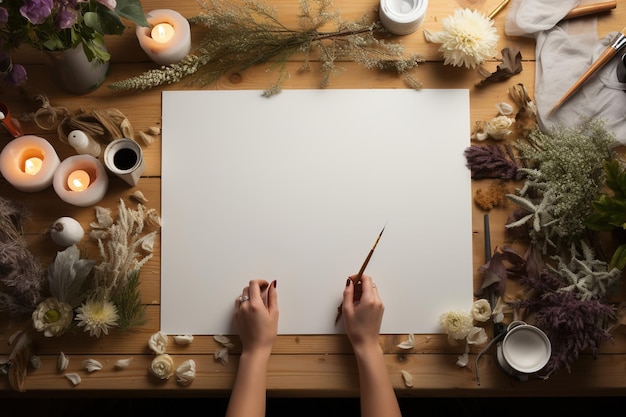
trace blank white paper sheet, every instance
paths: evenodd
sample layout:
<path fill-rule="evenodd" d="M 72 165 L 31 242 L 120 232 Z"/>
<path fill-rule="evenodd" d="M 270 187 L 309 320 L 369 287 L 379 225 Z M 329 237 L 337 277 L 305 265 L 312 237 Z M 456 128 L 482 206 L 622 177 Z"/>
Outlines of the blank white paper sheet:
<path fill-rule="evenodd" d="M 168 334 L 237 334 L 233 318 L 234 302 L 251 279 L 277 280 L 280 312 L 279 334 L 344 334 L 343 322 L 335 327 L 334 321 L 348 275 L 357 273 L 383 226 L 385 230 L 365 273 L 373 277 L 385 306 L 381 334 L 439 333 L 438 316 L 449 310 L 470 309 L 473 299 L 471 196 L 470 172 L 463 154 L 470 141 L 469 91 L 465 89 L 355 89 L 349 90 L 317 89 L 309 90 L 286 90 L 268 99 L 259 91 L 163 91 L 162 128 L 162 223 L 161 330 Z"/>

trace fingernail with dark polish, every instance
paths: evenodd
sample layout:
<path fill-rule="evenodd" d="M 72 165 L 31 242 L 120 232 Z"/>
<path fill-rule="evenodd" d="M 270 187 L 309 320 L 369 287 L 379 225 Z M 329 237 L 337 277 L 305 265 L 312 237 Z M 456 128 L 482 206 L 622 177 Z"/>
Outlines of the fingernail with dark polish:
<path fill-rule="evenodd" d="M 275 289 L 277 286 L 277 282 L 275 279 L 272 283 L 272 285 Z"/>
<path fill-rule="evenodd" d="M 346 282 L 346 287 L 350 285 L 351 281 L 349 278 L 348 278 Z"/>

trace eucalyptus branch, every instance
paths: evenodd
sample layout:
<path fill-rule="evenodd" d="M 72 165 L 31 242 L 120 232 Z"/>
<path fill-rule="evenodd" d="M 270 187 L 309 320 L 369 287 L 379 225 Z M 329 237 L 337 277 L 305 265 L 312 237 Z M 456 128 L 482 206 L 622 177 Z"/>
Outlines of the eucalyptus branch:
<path fill-rule="evenodd" d="M 263 93 L 268 96 L 278 93 L 289 76 L 287 65 L 295 55 L 303 55 L 305 63 L 300 70 L 310 71 L 311 51 L 318 51 L 322 78 L 319 85 L 323 88 L 328 84 L 330 77 L 341 72 L 335 62 L 351 61 L 364 65 L 367 69 L 393 70 L 402 75 L 409 86 L 416 89 L 421 88 L 421 84 L 409 73 L 424 59 L 418 54 L 406 55 L 403 45 L 385 43 L 385 37 L 390 36 L 377 21 L 373 22 L 365 16 L 356 22 L 344 21 L 337 10 L 332 10 L 331 0 L 300 0 L 299 29 L 291 29 L 280 22 L 274 10 L 264 4 L 249 0 L 236 4 L 223 0 L 212 0 L 200 4 L 203 13 L 189 19 L 191 24 L 202 26 L 207 29 L 196 50 L 179 63 L 146 72 L 141 75 L 113 83 L 108 86 L 116 90 L 142 90 L 181 81 L 185 77 L 193 76 L 191 80 L 205 86 L 213 83 L 226 74 L 242 71 L 261 64 L 267 64 L 278 73 L 276 83 Z M 335 26 L 332 30 L 320 31 L 320 27 Z"/>

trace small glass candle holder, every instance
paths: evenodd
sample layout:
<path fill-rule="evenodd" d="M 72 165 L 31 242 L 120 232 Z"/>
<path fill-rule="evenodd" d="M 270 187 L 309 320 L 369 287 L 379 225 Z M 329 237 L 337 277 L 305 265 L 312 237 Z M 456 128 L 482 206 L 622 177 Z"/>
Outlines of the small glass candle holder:
<path fill-rule="evenodd" d="M 104 154 L 104 161 L 107 168 L 114 174 L 130 185 L 135 186 L 145 170 L 145 165 L 142 150 L 139 144 L 134 140 L 127 138 L 121 138 L 110 142 L 105 149 Z"/>
<path fill-rule="evenodd" d="M 397 35 L 407 35 L 416 31 L 423 23 L 428 5 L 428 0 L 380 0 L 379 11 L 379 18 L 384 28 L 391 33 Z"/>
<path fill-rule="evenodd" d="M 33 135 L 25 135 L 12 140 L 5 146 L 0 154 L 0 171 L 3 177 L 12 185 L 17 189 L 24 192 L 35 192 L 40 191 L 48 187 L 52 184 L 55 171 L 60 164 L 60 160 L 52 145 L 46 139 Z"/>
<path fill-rule="evenodd" d="M 60 164 L 54 175 L 53 184 L 55 191 L 60 198 L 67 203 L 81 207 L 87 207 L 95 205 L 103 199 L 108 189 L 109 180 L 105 169 L 101 162 L 96 158 L 87 154 L 69 156 Z"/>
<path fill-rule="evenodd" d="M 158 9 L 149 12 L 146 17 L 150 27 L 137 26 L 136 31 L 136 35 L 141 47 L 154 63 L 164 66 L 179 62 L 190 52 L 191 46 L 191 33 L 189 21 L 176 11 L 165 9 Z"/>

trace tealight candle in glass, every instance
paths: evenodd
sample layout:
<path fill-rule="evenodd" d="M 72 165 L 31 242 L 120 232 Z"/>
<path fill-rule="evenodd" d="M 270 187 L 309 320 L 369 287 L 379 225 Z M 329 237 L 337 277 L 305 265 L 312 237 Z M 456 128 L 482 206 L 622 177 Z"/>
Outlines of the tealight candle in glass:
<path fill-rule="evenodd" d="M 60 160 L 52 145 L 46 139 L 32 135 L 25 135 L 12 140 L 5 146 L 0 154 L 0 172 L 5 179 L 18 190 L 25 192 L 35 192 L 40 191 L 48 187 L 52 184 L 55 171 L 60 164 Z"/>
<path fill-rule="evenodd" d="M 108 188 L 109 180 L 105 169 L 101 162 L 96 158 L 87 154 L 68 156 L 59 166 L 54 175 L 53 184 L 56 193 L 65 202 L 76 206 L 85 207 L 93 206 L 103 199 Z"/>
<path fill-rule="evenodd" d="M 150 58 L 151 60 L 160 65 L 168 65 L 176 63 L 180 61 L 190 52 L 191 46 L 191 34 L 190 25 L 186 18 L 177 12 L 172 10 L 164 9 L 158 9 L 149 12 L 146 17 L 150 27 L 137 26 L 136 31 L 136 35 L 142 48 Z"/>

